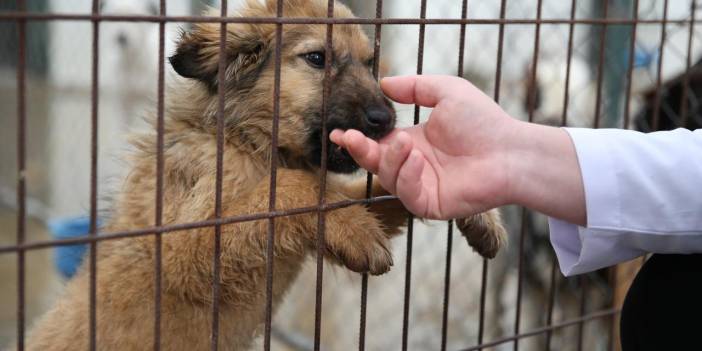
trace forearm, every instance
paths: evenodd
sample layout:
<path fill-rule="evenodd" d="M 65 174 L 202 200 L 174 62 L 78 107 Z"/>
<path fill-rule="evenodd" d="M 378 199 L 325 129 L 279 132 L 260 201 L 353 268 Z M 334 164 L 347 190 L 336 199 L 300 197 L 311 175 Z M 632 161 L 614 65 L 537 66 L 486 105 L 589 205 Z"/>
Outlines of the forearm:
<path fill-rule="evenodd" d="M 510 183 L 509 188 L 510 202 L 518 204 L 559 219 L 583 226 L 586 225 L 586 207 L 583 182 L 575 148 L 569 135 L 564 129 L 539 125 L 518 121 L 514 121 L 513 133 L 506 143 L 505 147 Z"/>

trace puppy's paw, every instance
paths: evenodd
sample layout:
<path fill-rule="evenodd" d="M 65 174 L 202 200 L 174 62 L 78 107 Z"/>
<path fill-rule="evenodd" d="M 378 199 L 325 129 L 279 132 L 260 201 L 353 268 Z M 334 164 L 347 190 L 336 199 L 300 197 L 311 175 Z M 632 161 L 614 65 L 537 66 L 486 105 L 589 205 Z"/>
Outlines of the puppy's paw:
<path fill-rule="evenodd" d="M 506 245 L 507 239 L 507 234 L 505 229 L 502 224 L 501 218 L 498 210 L 494 209 L 487 212 L 472 216 L 472 217 L 457 219 L 455 221 L 458 228 L 465 237 L 472 248 L 482 256 L 486 258 L 494 258 L 499 250 Z"/>
<path fill-rule="evenodd" d="M 350 226 L 342 232 L 330 233 L 327 237 L 327 248 L 328 256 L 353 271 L 361 273 L 369 273 L 373 275 L 379 275 L 388 272 L 393 264 L 393 260 L 392 255 L 389 249 L 389 242 L 384 233 L 379 227 L 371 225 L 371 228 L 358 226 Z"/>

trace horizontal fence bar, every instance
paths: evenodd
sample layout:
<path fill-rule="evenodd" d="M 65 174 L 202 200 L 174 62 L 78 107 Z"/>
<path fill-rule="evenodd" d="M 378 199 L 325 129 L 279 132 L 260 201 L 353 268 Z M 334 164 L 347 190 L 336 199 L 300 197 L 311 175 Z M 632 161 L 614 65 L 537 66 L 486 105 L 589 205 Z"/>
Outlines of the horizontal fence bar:
<path fill-rule="evenodd" d="M 463 349 L 460 351 L 474 351 L 481 350 L 488 347 L 492 347 L 519 339 L 522 339 L 535 336 L 555 330 L 576 325 L 577 324 L 582 323 L 596 319 L 612 316 L 621 313 L 621 308 L 613 308 L 611 309 L 607 309 L 581 316 L 581 317 L 538 328 L 522 333 L 501 338 L 485 343 L 480 344 L 469 348 Z"/>
<path fill-rule="evenodd" d="M 196 229 L 215 226 L 281 217 L 312 213 L 316 213 L 320 211 L 329 211 L 360 204 L 365 205 L 387 201 L 397 200 L 396 196 L 385 195 L 377 197 L 342 201 L 321 205 L 304 207 L 286 210 L 273 211 L 207 220 L 187 223 L 167 225 L 159 227 L 154 227 L 123 231 L 101 234 L 97 236 L 83 236 L 66 239 L 54 240 L 40 241 L 18 245 L 12 245 L 0 246 L 0 254 L 10 253 L 25 250 L 31 250 L 48 248 L 52 247 L 73 245 L 126 238 L 143 236 L 156 233 L 166 233 L 185 230 Z"/>
<path fill-rule="evenodd" d="M 325 24 L 400 25 L 404 24 L 425 25 L 439 25 L 462 24 L 478 25 L 513 24 L 586 24 L 594 25 L 605 24 L 610 25 L 635 24 L 689 24 L 692 19 L 643 19 L 635 20 L 628 18 L 611 18 L 605 19 L 599 18 L 583 19 L 463 19 L 435 18 L 431 19 L 411 18 L 321 18 L 299 17 L 288 18 L 266 17 L 237 17 L 187 16 L 109 15 L 71 14 L 24 13 L 13 11 L 0 12 L 0 21 L 14 21 L 18 20 L 37 21 L 63 20 L 68 21 L 98 21 L 121 22 L 152 22 L 156 23 L 165 22 L 218 23 L 249 23 L 272 24 Z M 702 19 L 695 19 L 694 23 L 701 23 Z"/>

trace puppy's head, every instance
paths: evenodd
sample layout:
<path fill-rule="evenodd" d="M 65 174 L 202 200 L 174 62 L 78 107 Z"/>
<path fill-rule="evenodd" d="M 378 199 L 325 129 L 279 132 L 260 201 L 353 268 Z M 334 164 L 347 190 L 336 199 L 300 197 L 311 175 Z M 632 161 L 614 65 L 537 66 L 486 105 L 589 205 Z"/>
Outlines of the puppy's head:
<path fill-rule="evenodd" d="M 354 172 L 358 167 L 349 155 L 329 142 L 327 135 L 322 135 L 323 93 L 326 61 L 331 61 L 327 102 L 327 130 L 340 129 L 357 129 L 376 139 L 383 137 L 394 127 L 395 113 L 390 102 L 383 95 L 372 74 L 373 52 L 366 36 L 358 25 L 333 25 L 333 44 L 329 53 L 325 49 L 327 25 L 283 24 L 281 44 L 278 147 L 286 162 L 319 166 L 321 162 L 322 141 L 328 144 L 327 166 L 331 172 Z M 225 70 L 223 83 L 218 80 L 220 23 L 197 24 L 191 32 L 183 34 L 175 55 L 169 59 L 176 72 L 182 76 L 197 81 L 198 97 L 190 103 L 202 105 L 205 109 L 196 122 L 211 127 L 215 121 L 218 91 L 221 84 L 225 94 L 225 124 L 228 135 L 238 138 L 260 150 L 270 150 L 274 104 L 276 29 L 275 24 L 228 24 L 225 40 Z M 283 17 L 327 17 L 327 2 L 322 0 L 284 0 Z M 264 3 L 250 0 L 237 15 L 245 17 L 276 17 L 276 0 L 269 0 Z M 335 6 L 334 17 L 353 17 L 352 13 L 338 2 Z"/>

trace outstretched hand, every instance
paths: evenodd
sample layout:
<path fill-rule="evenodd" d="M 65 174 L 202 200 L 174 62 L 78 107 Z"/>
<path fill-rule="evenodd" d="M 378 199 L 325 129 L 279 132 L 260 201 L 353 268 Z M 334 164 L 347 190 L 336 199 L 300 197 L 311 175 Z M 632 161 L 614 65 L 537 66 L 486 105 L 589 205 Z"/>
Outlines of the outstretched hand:
<path fill-rule="evenodd" d="M 433 219 L 446 219 L 467 217 L 506 204 L 519 204 L 572 223 L 586 225 L 584 190 L 576 153 L 566 130 L 518 121 L 510 117 L 491 99 L 464 79 L 448 76 L 405 76 L 382 79 L 381 87 L 389 98 L 401 103 L 413 104 L 434 108 L 427 122 L 407 128 L 397 129 L 377 142 L 354 130 L 335 130 L 329 135 L 332 141 L 347 150 L 360 165 L 378 176 L 381 185 L 390 192 L 397 195 L 407 209 L 418 216 Z"/>
<path fill-rule="evenodd" d="M 391 193 L 396 194 L 408 210 L 425 218 L 444 219 L 469 216 L 503 204 L 506 200 L 506 190 L 509 186 L 505 171 L 506 156 L 498 143 L 505 138 L 510 129 L 508 125 L 513 121 L 499 106 L 468 82 L 457 77 L 437 76 L 407 76 L 382 79 L 381 86 L 389 98 L 401 103 L 411 103 L 434 108 L 427 122 L 409 128 L 397 129 L 378 142 L 368 138 L 356 130 L 333 130 L 330 137 L 333 142 L 346 149 L 360 165 L 377 175 L 382 186 Z M 482 102 L 478 104 L 468 103 L 476 100 Z"/>

